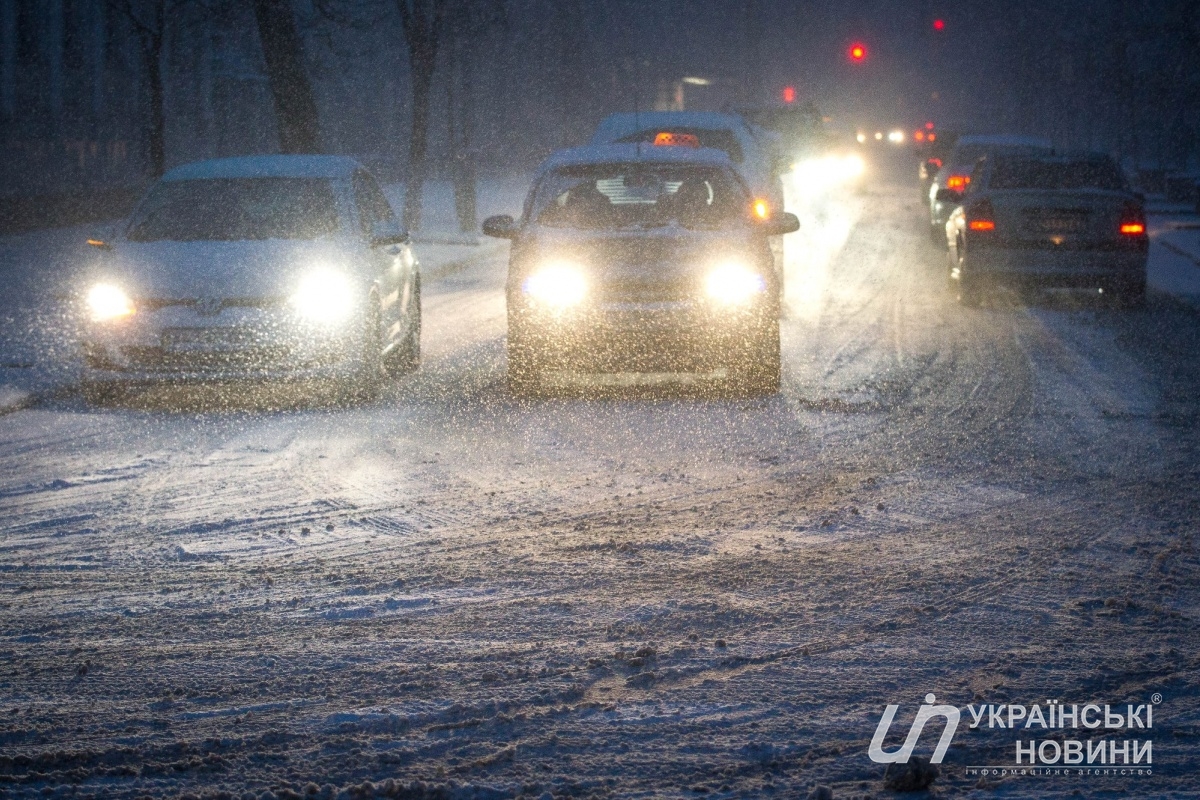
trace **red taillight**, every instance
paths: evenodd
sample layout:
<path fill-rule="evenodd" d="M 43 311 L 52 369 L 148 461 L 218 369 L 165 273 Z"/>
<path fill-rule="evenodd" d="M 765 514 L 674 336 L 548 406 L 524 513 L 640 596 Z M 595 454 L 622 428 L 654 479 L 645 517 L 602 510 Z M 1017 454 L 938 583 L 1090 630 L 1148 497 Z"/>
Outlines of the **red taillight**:
<path fill-rule="evenodd" d="M 1134 236 L 1146 234 L 1145 214 L 1144 209 L 1141 205 L 1134 203 L 1128 203 L 1123 210 L 1119 228 L 1121 234 Z"/>
<path fill-rule="evenodd" d="M 945 188 L 956 191 L 963 191 L 970 182 L 970 177 L 963 175 L 952 175 L 948 177 Z"/>
<path fill-rule="evenodd" d="M 943 162 L 940 158 L 930 158 L 927 162 L 938 168 L 942 168 Z"/>
<path fill-rule="evenodd" d="M 964 211 L 968 222 L 968 228 L 973 231 L 986 232 L 995 231 L 994 210 L 989 200 L 984 200 L 971 206 Z"/>

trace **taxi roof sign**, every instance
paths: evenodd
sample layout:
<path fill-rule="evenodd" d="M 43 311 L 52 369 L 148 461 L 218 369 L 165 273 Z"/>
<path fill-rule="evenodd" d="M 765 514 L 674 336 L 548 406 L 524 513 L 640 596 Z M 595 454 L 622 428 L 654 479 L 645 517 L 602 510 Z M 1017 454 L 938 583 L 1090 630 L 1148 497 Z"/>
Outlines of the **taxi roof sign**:
<path fill-rule="evenodd" d="M 695 148 L 701 148 L 700 140 L 696 135 L 687 133 L 660 132 L 655 136 L 654 143 L 655 146 L 675 146 Z"/>

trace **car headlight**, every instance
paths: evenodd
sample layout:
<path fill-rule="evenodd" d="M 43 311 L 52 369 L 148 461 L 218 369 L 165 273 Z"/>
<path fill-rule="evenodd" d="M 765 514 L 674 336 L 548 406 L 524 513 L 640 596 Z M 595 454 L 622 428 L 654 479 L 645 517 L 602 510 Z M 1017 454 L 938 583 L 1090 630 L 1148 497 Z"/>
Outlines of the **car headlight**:
<path fill-rule="evenodd" d="M 557 262 L 544 265 L 528 276 L 521 286 L 526 295 L 539 303 L 553 308 L 564 309 L 577 305 L 583 300 L 587 292 L 587 282 L 582 270 L 572 264 L 564 262 Z"/>
<path fill-rule="evenodd" d="M 101 283 L 93 286 L 87 294 L 86 301 L 92 321 L 103 322 L 127 317 L 135 313 L 135 307 L 130 297 L 120 288 L 111 284 Z"/>
<path fill-rule="evenodd" d="M 317 270 L 304 275 L 291 298 L 291 304 L 298 314 L 304 318 L 318 323 L 334 323 L 342 321 L 350 315 L 354 308 L 354 289 L 349 279 L 344 274 L 331 270 Z"/>
<path fill-rule="evenodd" d="M 746 303 L 766 290 L 766 281 L 760 273 L 744 264 L 736 262 L 729 262 L 718 266 L 708 273 L 705 284 L 706 293 L 711 300 L 726 305 L 737 305 Z"/>

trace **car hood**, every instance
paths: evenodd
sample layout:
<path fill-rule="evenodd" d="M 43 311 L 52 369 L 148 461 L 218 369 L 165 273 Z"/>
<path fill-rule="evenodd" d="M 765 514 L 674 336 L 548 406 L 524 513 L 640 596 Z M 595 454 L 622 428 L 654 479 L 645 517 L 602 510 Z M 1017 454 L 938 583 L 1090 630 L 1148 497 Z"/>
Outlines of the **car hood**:
<path fill-rule="evenodd" d="M 115 280 L 136 296 L 162 298 L 199 298 L 203 297 L 242 298 L 274 297 L 287 293 L 304 272 L 316 268 L 348 269 L 351 255 L 345 242 L 331 239 L 309 240 L 274 240 L 209 241 L 169 241 L 139 242 L 119 240 L 92 271 L 92 278 Z"/>

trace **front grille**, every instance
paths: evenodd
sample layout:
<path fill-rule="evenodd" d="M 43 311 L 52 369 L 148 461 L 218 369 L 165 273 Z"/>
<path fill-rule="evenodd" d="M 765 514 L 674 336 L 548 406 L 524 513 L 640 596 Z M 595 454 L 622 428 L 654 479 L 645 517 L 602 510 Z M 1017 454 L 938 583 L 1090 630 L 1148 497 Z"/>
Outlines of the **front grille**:
<path fill-rule="evenodd" d="M 290 348 L 283 346 L 264 346 L 226 351 L 178 351 L 157 347 L 121 347 L 121 351 L 132 367 L 141 369 L 186 372 L 208 372 L 212 371 L 269 369 L 287 362 L 291 356 Z"/>

